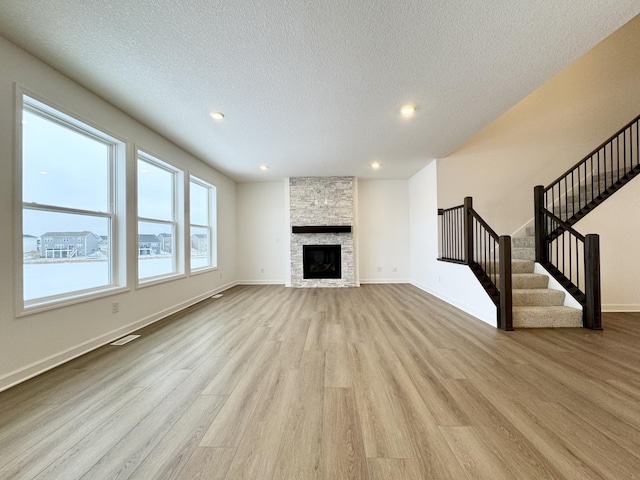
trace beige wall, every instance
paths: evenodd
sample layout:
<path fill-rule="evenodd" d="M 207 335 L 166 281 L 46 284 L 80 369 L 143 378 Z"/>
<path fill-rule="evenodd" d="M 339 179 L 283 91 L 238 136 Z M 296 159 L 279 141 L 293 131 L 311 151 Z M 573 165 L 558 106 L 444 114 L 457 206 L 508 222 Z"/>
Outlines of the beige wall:
<path fill-rule="evenodd" d="M 447 157 L 438 160 L 438 207 L 445 208 L 461 204 L 464 196 L 473 196 L 475 209 L 487 219 L 499 234 L 511 234 L 533 217 L 533 187 L 538 184 L 547 185 L 640 113 L 640 15 L 620 29 L 492 123 Z"/>
<path fill-rule="evenodd" d="M 438 177 L 438 207 L 445 208 L 460 204 L 465 196 L 473 196 L 475 208 L 499 234 L 513 234 L 533 219 L 533 187 L 539 183 L 546 186 L 640 113 L 640 17 L 636 17 L 476 135 L 449 156 L 437 161 Z M 640 310 L 640 286 L 634 280 L 640 267 L 640 255 L 633 239 L 640 239 L 640 216 L 636 213 L 640 200 L 640 179 L 636 179 L 575 226 L 582 233 L 598 233 L 601 237 L 601 267 L 604 310 Z"/>
<path fill-rule="evenodd" d="M 0 390 L 8 386 L 116 338 L 139 326 L 167 315 L 234 283 L 236 279 L 236 190 L 235 183 L 64 76 L 0 37 L 0 189 L 0 273 Z M 218 199 L 218 270 L 142 288 L 136 288 L 135 268 L 136 256 L 134 185 L 132 175 L 127 182 L 127 237 L 129 268 L 127 272 L 127 291 L 106 297 L 19 317 L 15 307 L 15 299 L 18 294 L 14 272 L 14 243 L 20 238 L 14 213 L 20 205 L 14 180 L 15 168 L 14 144 L 17 124 L 15 83 L 56 104 L 127 142 L 127 172 L 133 173 L 135 144 L 217 186 Z M 120 313 L 112 314 L 111 302 L 118 300 Z"/>

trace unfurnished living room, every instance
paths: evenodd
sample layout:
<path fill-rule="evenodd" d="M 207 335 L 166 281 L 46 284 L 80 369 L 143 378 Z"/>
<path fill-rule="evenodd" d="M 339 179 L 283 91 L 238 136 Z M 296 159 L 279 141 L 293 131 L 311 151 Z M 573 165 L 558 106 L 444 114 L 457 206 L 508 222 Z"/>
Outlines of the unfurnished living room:
<path fill-rule="evenodd" d="M 640 476 L 640 257 L 636 239 L 640 237 L 640 42 L 640 3 L 623 0 L 391 2 L 204 1 L 3 0 L 0 4 L 0 338 L 0 479 L 187 479 L 230 480 L 383 479 L 631 479 Z"/>

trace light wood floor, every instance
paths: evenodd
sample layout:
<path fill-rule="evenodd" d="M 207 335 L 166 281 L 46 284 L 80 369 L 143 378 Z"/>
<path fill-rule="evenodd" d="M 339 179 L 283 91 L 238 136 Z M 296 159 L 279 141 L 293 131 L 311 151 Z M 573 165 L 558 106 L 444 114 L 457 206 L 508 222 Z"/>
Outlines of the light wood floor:
<path fill-rule="evenodd" d="M 408 285 L 371 285 L 350 289 L 288 289 L 279 286 L 235 287 L 216 300 L 209 300 L 139 332 L 143 337 L 122 347 L 107 346 L 0 394 L 0 478 L 5 479 L 295 479 L 548 479 L 628 479 L 640 477 L 640 314 L 606 314 L 603 333 L 579 329 L 501 332 Z"/>

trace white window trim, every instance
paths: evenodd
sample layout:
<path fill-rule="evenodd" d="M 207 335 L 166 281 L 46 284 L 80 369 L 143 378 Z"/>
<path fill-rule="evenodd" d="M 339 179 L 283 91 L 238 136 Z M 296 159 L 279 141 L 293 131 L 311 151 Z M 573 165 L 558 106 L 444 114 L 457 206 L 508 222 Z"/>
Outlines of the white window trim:
<path fill-rule="evenodd" d="M 184 251 L 182 247 L 181 240 L 185 233 L 184 223 L 184 186 L 185 170 L 167 161 L 149 150 L 136 146 L 135 151 L 135 173 L 134 177 L 135 189 L 135 210 L 136 214 L 135 229 L 135 265 L 136 288 L 143 288 L 164 283 L 186 277 Z M 174 174 L 173 191 L 173 220 L 170 221 L 138 216 L 138 163 L 138 159 Z M 173 226 L 174 235 L 172 248 L 174 252 L 173 259 L 174 272 L 141 279 L 139 275 L 139 252 L 138 248 L 139 228 L 139 222 L 164 224 Z"/>
<path fill-rule="evenodd" d="M 214 205 L 217 210 L 217 187 L 190 173 L 189 178 L 189 223 L 188 241 L 189 249 L 189 271 L 190 275 L 195 275 L 218 270 L 217 257 L 218 241 L 217 236 L 214 240 L 214 235 L 217 235 L 217 224 L 215 229 L 213 223 Z M 190 247 L 191 243 L 191 227 L 203 228 L 207 228 L 209 232 L 210 245 L 209 248 L 209 265 L 194 269 L 191 268 L 191 251 Z M 203 225 L 191 223 L 190 212 L 191 207 L 190 202 L 190 194 L 191 182 L 206 188 L 208 192 L 208 202 L 209 206 L 208 211 L 208 225 Z M 213 261 L 214 256 L 214 246 L 215 248 L 215 265 Z M 216 213 L 216 225 L 217 223 L 217 211 Z M 213 203 L 215 194 L 215 205 Z"/>
<path fill-rule="evenodd" d="M 109 285 L 44 297 L 27 301 L 24 298 L 24 285 L 23 254 L 15 255 L 14 271 L 15 285 L 15 307 L 16 317 L 21 317 L 113 295 L 129 291 L 127 285 L 124 234 L 126 199 L 125 192 L 126 142 L 104 128 L 94 124 L 80 115 L 74 113 L 52 101 L 32 92 L 18 84 L 15 84 L 15 151 L 14 166 L 15 192 L 14 201 L 15 223 L 15 249 L 21 248 L 23 229 L 23 208 L 38 209 L 54 212 L 110 217 L 111 221 Z M 30 108 L 39 114 L 80 133 L 111 145 L 109 181 L 109 212 L 100 212 L 23 202 L 23 188 L 22 133 L 23 111 L 25 107 Z"/>

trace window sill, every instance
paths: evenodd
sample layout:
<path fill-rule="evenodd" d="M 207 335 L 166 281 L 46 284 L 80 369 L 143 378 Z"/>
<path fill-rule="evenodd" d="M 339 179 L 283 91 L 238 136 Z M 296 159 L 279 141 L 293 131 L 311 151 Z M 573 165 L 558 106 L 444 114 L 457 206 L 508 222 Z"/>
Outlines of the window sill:
<path fill-rule="evenodd" d="M 218 269 L 217 265 L 216 267 L 203 267 L 195 270 L 191 270 L 189 276 L 193 276 L 208 273 L 210 273 L 218 270 Z"/>
<path fill-rule="evenodd" d="M 149 279 L 139 280 L 136 286 L 136 289 L 144 288 L 170 282 L 175 280 L 187 278 L 185 274 L 172 274 L 172 275 L 157 277 L 150 277 Z"/>

